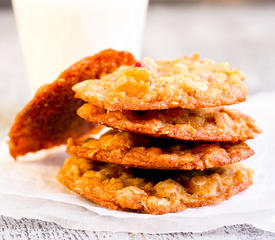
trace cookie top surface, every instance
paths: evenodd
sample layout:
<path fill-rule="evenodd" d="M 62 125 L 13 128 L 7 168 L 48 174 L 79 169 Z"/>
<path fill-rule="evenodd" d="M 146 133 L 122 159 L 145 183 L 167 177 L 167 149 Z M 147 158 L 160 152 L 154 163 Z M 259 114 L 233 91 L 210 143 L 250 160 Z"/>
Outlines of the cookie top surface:
<path fill-rule="evenodd" d="M 147 58 L 140 63 L 130 66 L 123 66 L 119 68 L 111 74 L 104 76 L 102 79 L 94 81 L 89 80 L 78 84 L 73 87 L 77 97 L 101 107 L 110 110 L 143 110 L 166 109 L 178 107 L 185 108 L 196 108 L 211 107 L 234 104 L 245 101 L 248 91 L 247 87 L 244 83 L 244 76 L 240 71 L 231 67 L 226 63 L 217 63 L 209 59 L 201 60 L 197 53 L 192 56 L 171 60 L 154 60 Z"/>
<path fill-rule="evenodd" d="M 78 109 L 78 115 L 89 121 L 126 131 L 148 135 L 156 137 L 168 137 L 182 140 L 205 141 L 211 141 L 236 142 L 243 141 L 254 138 L 257 134 L 261 132 L 252 118 L 236 110 L 221 107 L 198 109 L 183 109 L 179 108 L 164 110 L 134 111 L 109 111 L 91 104 L 85 104 Z"/>
<path fill-rule="evenodd" d="M 111 130 L 103 135 L 98 139 L 89 138 L 77 140 L 69 139 L 67 146 L 67 152 L 76 156 L 104 162 L 119 164 L 129 167 L 152 169 L 183 169 L 187 170 L 198 169 L 202 170 L 206 168 L 210 168 L 222 166 L 241 161 L 249 157 L 255 153 L 246 143 L 206 143 L 179 141 L 168 139 L 162 139 L 150 137 L 142 135 L 133 134 L 126 132 L 122 132 L 115 130 Z"/>
<path fill-rule="evenodd" d="M 72 157 L 67 159 L 63 167 L 58 174 L 58 180 L 67 187 L 73 191 L 92 201 L 105 207 L 118 210 L 131 211 L 153 214 L 161 214 L 182 211 L 187 208 L 200 207 L 221 202 L 228 199 L 233 195 L 246 189 L 252 184 L 253 171 L 238 164 L 217 168 L 209 169 L 202 171 L 168 171 L 125 168 L 121 165 L 92 162 L 83 158 Z"/>
<path fill-rule="evenodd" d="M 85 102 L 75 98 L 72 90 L 72 86 L 84 80 L 92 78 L 97 79 L 103 75 L 110 73 L 122 65 L 131 65 L 135 63 L 135 59 L 130 53 L 117 51 L 110 49 L 101 52 L 93 56 L 84 58 L 70 67 L 61 74 L 55 82 L 42 86 L 36 93 L 33 99 L 18 113 L 10 130 L 9 135 L 9 146 L 11 155 L 15 158 L 20 155 L 23 155 L 27 153 L 49 148 L 66 143 L 68 137 L 78 137 L 93 129 L 96 125 L 88 122 L 79 117 L 76 113 L 77 109 Z"/>

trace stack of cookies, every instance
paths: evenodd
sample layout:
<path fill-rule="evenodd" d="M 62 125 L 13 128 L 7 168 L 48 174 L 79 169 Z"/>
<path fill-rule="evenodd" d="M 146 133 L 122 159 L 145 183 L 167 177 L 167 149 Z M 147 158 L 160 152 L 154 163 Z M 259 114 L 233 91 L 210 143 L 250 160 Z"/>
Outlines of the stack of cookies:
<path fill-rule="evenodd" d="M 248 188 L 252 183 L 253 171 L 238 163 L 254 154 L 253 150 L 244 141 L 254 138 L 260 131 L 253 119 L 241 112 L 223 107 L 245 101 L 248 91 L 244 83 L 244 76 L 238 70 L 231 67 L 226 63 L 216 63 L 210 60 L 200 60 L 198 53 L 190 57 L 185 57 L 173 60 L 153 60 L 148 58 L 131 66 L 121 66 L 113 72 L 105 75 L 96 80 L 92 79 L 78 83 L 73 88 L 77 97 L 87 102 L 78 109 L 78 115 L 87 121 L 104 125 L 112 128 L 98 139 L 89 137 L 68 140 L 67 151 L 72 155 L 65 163 L 58 175 L 58 180 L 70 189 L 100 205 L 113 209 L 158 214 L 181 211 L 187 208 L 200 207 L 220 202 Z"/>

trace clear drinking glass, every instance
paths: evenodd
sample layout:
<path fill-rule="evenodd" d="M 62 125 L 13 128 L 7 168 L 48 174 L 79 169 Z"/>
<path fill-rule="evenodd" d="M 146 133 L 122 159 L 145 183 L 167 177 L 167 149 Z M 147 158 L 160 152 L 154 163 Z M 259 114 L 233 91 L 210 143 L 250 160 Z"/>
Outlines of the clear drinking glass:
<path fill-rule="evenodd" d="M 148 3 L 148 0 L 12 0 L 14 10 L 21 43 L 31 89 L 33 93 L 43 84 L 55 80 L 60 73 L 73 63 L 86 56 L 89 56 L 101 50 L 108 48 L 113 48 L 119 50 L 127 50 L 131 52 L 138 58 L 140 57 L 143 30 L 145 22 Z"/>

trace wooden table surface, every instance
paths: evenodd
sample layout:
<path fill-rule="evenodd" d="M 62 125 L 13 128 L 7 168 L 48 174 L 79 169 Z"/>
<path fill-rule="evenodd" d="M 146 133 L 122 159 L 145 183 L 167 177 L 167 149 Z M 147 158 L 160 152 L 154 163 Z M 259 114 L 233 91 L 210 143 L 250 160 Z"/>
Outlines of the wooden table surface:
<path fill-rule="evenodd" d="M 186 240 L 196 239 L 200 240 L 235 239 L 247 240 L 254 239 L 254 240 L 275 239 L 275 234 L 274 234 L 257 229 L 249 225 L 238 225 L 223 227 L 216 230 L 203 233 L 184 233 L 162 234 L 143 234 L 121 233 L 99 232 L 94 232 L 66 229 L 59 226 L 53 223 L 30 219 L 23 219 L 17 220 L 7 217 L 0 216 L 0 239 L 41 239 L 45 240 L 52 239 L 56 240 L 65 239 L 90 239 L 94 240 L 103 239 L 130 240 L 153 240 L 160 239 L 164 240 L 169 239 L 188 239 Z"/>
<path fill-rule="evenodd" d="M 145 33 L 143 55 L 155 57 L 174 57 L 189 54 L 193 52 L 201 52 L 202 56 L 212 58 L 218 61 L 228 61 L 234 66 L 240 67 L 245 72 L 251 94 L 261 91 L 275 90 L 275 46 L 275 5 L 263 6 L 233 6 L 229 7 L 215 6 L 206 6 L 196 7 L 192 5 L 158 5 L 150 6 Z M 224 227 L 210 232 L 197 234 L 191 233 L 159 234 L 139 234 L 123 233 L 93 232 L 65 229 L 53 223 L 30 219 L 23 219 L 17 220 L 3 216 L 0 219 L 0 239 L 123 239 L 227 239 L 275 239 L 275 234 L 263 231 L 248 225 L 237 225 Z M 10 9 L 0 9 L 0 140 L 4 137 L 16 112 L 30 99 L 30 93 L 24 68 L 21 50 L 17 36 L 14 19 Z"/>

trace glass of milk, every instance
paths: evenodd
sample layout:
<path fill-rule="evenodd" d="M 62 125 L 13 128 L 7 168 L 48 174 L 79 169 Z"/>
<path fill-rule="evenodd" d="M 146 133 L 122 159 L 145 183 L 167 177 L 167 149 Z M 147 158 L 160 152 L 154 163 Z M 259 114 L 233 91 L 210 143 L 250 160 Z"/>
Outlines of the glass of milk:
<path fill-rule="evenodd" d="M 31 89 L 33 93 L 43 84 L 54 81 L 62 71 L 75 62 L 86 56 L 90 56 L 99 51 L 108 48 L 131 51 L 137 59 L 140 57 L 142 40 L 142 35 L 145 22 L 148 3 L 148 0 L 12 0 L 14 10 L 28 75 Z"/>

